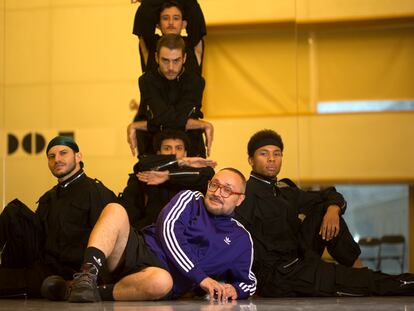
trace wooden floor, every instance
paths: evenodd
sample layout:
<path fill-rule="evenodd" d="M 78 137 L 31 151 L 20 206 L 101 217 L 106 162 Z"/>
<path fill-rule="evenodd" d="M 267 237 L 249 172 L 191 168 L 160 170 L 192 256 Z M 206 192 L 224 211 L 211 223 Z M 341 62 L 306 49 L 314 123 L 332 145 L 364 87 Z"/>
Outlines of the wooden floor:
<path fill-rule="evenodd" d="M 152 302 L 106 302 L 83 304 L 77 304 L 65 302 L 53 302 L 45 300 L 26 300 L 22 299 L 8 300 L 0 299 L 0 310 L 17 311 L 27 310 L 34 311 L 65 311 L 69 310 L 84 311 L 163 311 L 202 311 L 268 311 L 272 310 L 289 311 L 299 311 L 303 310 L 322 311 L 392 311 L 396 310 L 407 311 L 414 311 L 414 297 L 364 297 L 362 298 L 297 298 L 265 299 L 263 298 L 233 302 L 222 304 L 215 303 L 211 304 L 207 301 L 201 300 L 187 300 Z"/>

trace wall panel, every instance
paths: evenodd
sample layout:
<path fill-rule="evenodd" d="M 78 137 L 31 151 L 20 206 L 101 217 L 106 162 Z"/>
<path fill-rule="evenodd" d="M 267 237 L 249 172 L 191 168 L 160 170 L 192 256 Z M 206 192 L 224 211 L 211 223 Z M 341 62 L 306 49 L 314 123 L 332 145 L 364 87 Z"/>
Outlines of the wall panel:
<path fill-rule="evenodd" d="M 232 0 L 198 0 L 203 10 L 208 25 L 213 25 L 253 23 L 260 23 L 272 21 L 293 21 L 295 18 L 295 1 L 284 1 L 264 0 L 260 0 L 252 2 L 246 0 L 242 1 Z"/>
<path fill-rule="evenodd" d="M 52 106 L 49 112 L 51 119 L 51 126 L 55 128 L 63 127 L 75 129 L 80 128 L 117 128 L 121 127 L 126 129 L 127 123 L 131 121 L 134 115 L 129 109 L 129 100 L 137 94 L 137 86 L 134 81 L 116 82 L 112 81 L 104 82 L 97 81 L 93 83 L 66 83 L 54 84 L 51 91 L 52 102 Z"/>
<path fill-rule="evenodd" d="M 50 89 L 48 84 L 23 84 L 19 85 L 11 85 L 5 87 L 5 104 L 4 113 L 6 117 L 4 124 L 5 128 L 14 129 L 30 129 L 43 128 L 50 125 Z"/>
<path fill-rule="evenodd" d="M 132 24 L 134 13 L 131 6 L 113 6 L 61 7 L 53 8 L 53 31 L 50 39 L 52 46 L 52 82 L 80 81 L 88 83 L 95 81 L 123 81 L 137 77 L 141 74 L 138 65 L 137 39 L 132 34 Z"/>
<path fill-rule="evenodd" d="M 411 0 L 366 0 L 362 1 L 354 0 L 296 0 L 297 13 L 296 17 L 299 22 L 326 21 L 345 20 L 368 19 L 387 17 L 414 16 L 414 2 Z"/>
<path fill-rule="evenodd" d="M 349 99 L 353 100 L 370 99 L 414 99 L 413 83 L 414 79 L 414 31 L 414 21 L 411 25 L 388 28 L 373 27 L 369 28 L 352 27 L 345 29 L 336 29 L 318 31 L 316 36 L 319 89 L 319 100 L 344 100 Z"/>
<path fill-rule="evenodd" d="M 256 116 L 261 116 L 296 113 L 297 109 L 296 74 L 296 54 L 295 31 L 294 24 L 288 26 L 252 29 L 243 31 L 233 31 L 210 34 L 206 40 L 205 74 L 206 80 L 204 111 L 207 117 Z"/>
<path fill-rule="evenodd" d="M 5 81 L 7 85 L 16 84 L 22 84 L 45 83 L 49 82 L 50 74 L 50 60 L 51 55 L 50 50 L 50 11 L 46 8 L 38 9 L 6 11 L 5 16 L 5 64 L 4 68 L 5 76 Z"/>

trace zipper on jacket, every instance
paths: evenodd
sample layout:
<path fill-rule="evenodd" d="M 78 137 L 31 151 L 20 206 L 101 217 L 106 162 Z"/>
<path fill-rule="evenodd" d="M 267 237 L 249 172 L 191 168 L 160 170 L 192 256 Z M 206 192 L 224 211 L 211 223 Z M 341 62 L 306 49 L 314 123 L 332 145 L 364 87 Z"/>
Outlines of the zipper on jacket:
<path fill-rule="evenodd" d="M 146 109 L 147 111 L 147 119 L 149 120 L 153 119 L 153 113 L 149 106 L 147 105 Z"/>
<path fill-rule="evenodd" d="M 403 284 L 400 284 L 400 287 L 406 286 L 407 285 L 414 284 L 414 281 L 405 281 L 401 280 L 399 281 Z"/>
<path fill-rule="evenodd" d="M 194 112 L 195 114 L 196 107 L 194 106 L 190 111 L 187 117 L 190 117 Z"/>
<path fill-rule="evenodd" d="M 294 260 L 287 264 L 282 267 L 285 269 L 291 266 L 299 261 L 299 258 L 295 258 Z"/>

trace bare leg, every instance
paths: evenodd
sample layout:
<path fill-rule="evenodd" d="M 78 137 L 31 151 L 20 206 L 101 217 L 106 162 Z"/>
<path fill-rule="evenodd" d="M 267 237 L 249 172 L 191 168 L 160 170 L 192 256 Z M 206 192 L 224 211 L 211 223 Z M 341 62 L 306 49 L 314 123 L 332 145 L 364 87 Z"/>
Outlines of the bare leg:
<path fill-rule="evenodd" d="M 130 226 L 127 213 L 123 207 L 116 203 L 111 203 L 106 206 L 102 212 L 89 238 L 88 247 L 95 247 L 102 251 L 107 259 L 107 264 L 109 271 L 113 271 L 119 264 L 123 256 L 128 239 L 130 230 Z M 141 271 L 124 277 L 114 285 L 113 296 L 115 300 L 155 300 L 160 299 L 169 293 L 172 288 L 173 282 L 171 275 L 166 270 L 155 267 L 149 267 Z"/>
<path fill-rule="evenodd" d="M 157 300 L 162 298 L 169 293 L 172 288 L 173 282 L 171 275 L 166 270 L 155 267 L 149 267 L 141 271 L 127 276 L 121 279 L 114 287 L 113 296 L 115 300 Z"/>
<path fill-rule="evenodd" d="M 93 247 L 97 248 L 103 252 L 107 259 L 107 264 L 109 271 L 113 271 L 118 265 L 124 252 L 128 239 L 130 228 L 128 216 L 124 208 L 120 205 L 116 203 L 110 203 L 105 207 L 93 229 L 89 238 L 88 247 Z"/>

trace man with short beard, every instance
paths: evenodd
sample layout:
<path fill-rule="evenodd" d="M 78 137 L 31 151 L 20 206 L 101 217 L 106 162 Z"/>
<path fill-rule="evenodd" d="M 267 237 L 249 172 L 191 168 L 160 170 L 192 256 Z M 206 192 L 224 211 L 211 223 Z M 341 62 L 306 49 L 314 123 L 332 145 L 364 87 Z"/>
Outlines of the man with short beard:
<path fill-rule="evenodd" d="M 171 34 L 180 35 L 185 28 L 187 34 L 184 38 L 186 45 L 186 52 L 187 56 L 186 69 L 202 74 L 202 66 L 204 50 L 204 42 L 203 38 L 207 32 L 203 13 L 200 6 L 196 0 L 144 0 L 138 8 L 134 19 L 133 34 L 137 35 L 139 39 L 139 48 L 142 72 L 150 71 L 158 66 L 155 60 L 156 44 L 160 37 L 155 31 L 156 26 L 162 35 Z"/>
<path fill-rule="evenodd" d="M 84 261 L 79 273 L 75 274 L 68 298 L 63 289 L 60 295 L 53 295 L 55 286 L 45 286 L 45 292 L 49 293 L 48 297 L 54 299 L 67 299 L 71 302 L 94 302 L 102 300 L 154 300 L 178 298 L 191 291 L 200 288 L 210 295 L 211 301 L 215 296 L 221 303 L 231 299 L 244 299 L 254 294 L 257 280 L 251 270 L 253 255 L 253 246 L 248 232 L 232 218 L 234 210 L 244 199 L 245 179 L 240 172 L 232 168 L 226 168 L 215 174 L 209 184 L 205 198 L 200 192 L 187 190 L 179 192 L 162 210 L 155 224 L 138 231 L 131 227 L 125 210 L 120 204 L 110 204 L 106 206 L 92 232 L 85 252 Z M 97 287 L 97 278 L 106 266 L 114 279 L 112 284 L 107 284 Z"/>
<path fill-rule="evenodd" d="M 72 138 L 64 136 L 57 136 L 50 141 L 46 149 L 49 170 L 58 180 L 58 184 L 41 196 L 38 202 L 38 207 L 35 213 L 16 199 L 8 205 L 0 216 L 0 241 L 4 249 L 0 274 L 0 296 L 21 295 L 32 297 L 40 297 L 40 289 L 43 279 L 50 275 L 55 274 L 59 275 L 66 279 L 71 279 L 73 274 L 82 262 L 89 235 L 93 227 L 105 205 L 112 202 L 116 202 L 116 195 L 97 180 L 87 177 L 83 169 L 82 155 L 77 144 Z"/>
<path fill-rule="evenodd" d="M 214 133 L 213 124 L 203 120 L 202 105 L 202 96 L 205 84 L 204 78 L 188 69 L 184 66 L 187 57 L 184 40 L 178 35 L 168 34 L 161 37 L 157 44 L 156 60 L 159 66 L 145 73 L 139 78 L 140 102 L 138 112 L 134 119 L 134 122 L 129 125 L 127 131 L 129 145 L 134 156 L 136 148 L 140 156 L 144 154 L 152 154 L 156 152 L 152 147 L 153 138 L 156 133 L 166 130 L 176 130 L 185 131 L 190 140 L 190 145 L 187 151 L 189 157 L 205 157 L 210 155 Z M 205 135 L 205 143 L 203 137 Z"/>

